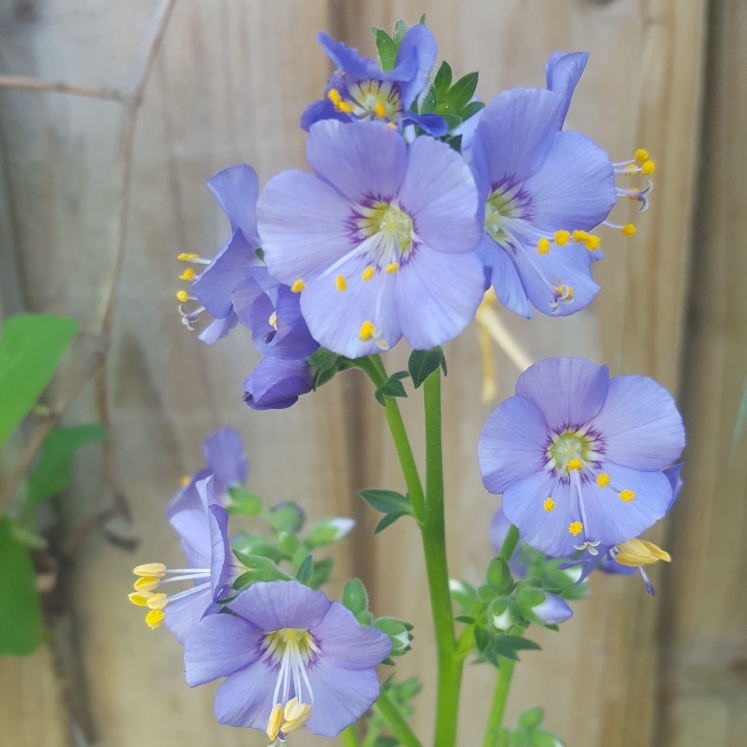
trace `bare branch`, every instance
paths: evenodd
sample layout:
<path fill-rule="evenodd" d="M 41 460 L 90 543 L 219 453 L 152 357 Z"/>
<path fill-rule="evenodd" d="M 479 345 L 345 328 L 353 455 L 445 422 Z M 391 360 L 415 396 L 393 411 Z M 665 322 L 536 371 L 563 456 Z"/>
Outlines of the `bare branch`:
<path fill-rule="evenodd" d="M 108 88 L 72 85 L 62 82 L 43 81 L 29 76 L 0 75 L 0 87 L 39 92 L 61 93 L 97 99 L 124 102 L 128 99 L 127 94 L 117 90 Z"/>

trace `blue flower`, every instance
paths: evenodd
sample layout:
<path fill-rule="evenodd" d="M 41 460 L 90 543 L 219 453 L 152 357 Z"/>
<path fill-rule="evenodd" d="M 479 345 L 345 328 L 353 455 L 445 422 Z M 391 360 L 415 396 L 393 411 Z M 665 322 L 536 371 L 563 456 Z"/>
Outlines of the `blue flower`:
<path fill-rule="evenodd" d="M 266 357 L 258 365 L 244 384 L 244 402 L 251 408 L 256 410 L 285 409 L 293 405 L 301 395 L 308 393 L 312 390 L 313 373 L 310 365 L 305 360 L 288 360 Z"/>
<path fill-rule="evenodd" d="M 195 483 L 196 501 L 183 504 L 168 520 L 181 538 L 181 546 L 189 564 L 187 568 L 168 569 L 163 563 L 150 563 L 136 567 L 133 572 L 139 577 L 129 598 L 133 603 L 150 609 L 146 617 L 147 624 L 154 629 L 164 624 L 183 645 L 193 627 L 204 615 L 218 610 L 217 601 L 228 593 L 233 582 L 241 572 L 241 567 L 233 556 L 227 536 L 228 514 L 216 501 L 213 494 L 214 478 L 210 476 Z M 193 585 L 171 596 L 155 589 L 172 582 L 186 582 Z"/>
<path fill-rule="evenodd" d="M 499 94 L 481 113 L 472 150 L 472 167 L 484 207 L 485 236 L 476 250 L 501 302 L 509 309 L 527 318 L 532 317 L 531 304 L 544 314 L 567 315 L 586 307 L 599 290 L 591 275 L 591 260 L 601 258 L 599 237 L 587 233 L 605 220 L 617 201 L 614 166 L 605 152 L 590 140 L 575 131 L 561 131 L 572 93 L 583 69 L 587 55 L 554 55 L 547 64 L 548 89 L 515 89 Z"/>
<path fill-rule="evenodd" d="M 225 606 L 234 614 L 222 614 L 205 617 L 195 626 L 185 645 L 186 681 L 194 687 L 226 676 L 216 695 L 215 710 L 219 723 L 265 731 L 273 744 L 305 726 L 314 734 L 333 738 L 364 714 L 379 696 L 379 682 L 374 668 L 387 657 L 391 649 L 390 637 L 371 627 L 361 627 L 351 612 L 337 602 L 330 601 L 323 592 L 311 590 L 294 580 L 254 584 Z"/>
<path fill-rule="evenodd" d="M 442 117 L 434 114 L 415 114 L 409 108 L 426 86 L 437 55 L 437 45 L 433 34 L 423 25 L 416 25 L 408 30 L 402 39 L 394 68 L 384 73 L 376 61 L 362 56 L 354 49 L 334 40 L 324 32 L 318 33 L 318 40 L 334 63 L 336 71 L 329 82 L 323 99 L 310 105 L 302 115 L 301 126 L 306 132 L 318 121 L 332 119 L 344 122 L 369 121 L 387 122 L 399 128 L 409 124 L 418 124 L 425 131 L 437 137 L 445 135 L 448 131 L 448 125 Z"/>
<path fill-rule="evenodd" d="M 452 148 L 425 135 L 408 145 L 400 133 L 377 121 L 348 125 L 326 120 L 311 127 L 306 153 L 314 174 L 291 169 L 271 179 L 258 201 L 259 229 L 268 268 L 273 276 L 301 294 L 301 310 L 314 339 L 334 352 L 352 359 L 391 348 L 404 336 L 415 349 L 429 349 L 455 337 L 471 321 L 483 295 L 484 277 L 480 263 L 473 251 L 482 233 L 478 218 L 478 195 L 468 167 Z"/>
<path fill-rule="evenodd" d="M 575 550 L 599 545 L 611 547 L 639 535 L 667 512 L 673 500 L 673 486 L 663 470 L 678 459 L 685 444 L 683 423 L 670 394 L 647 376 L 621 376 L 610 379 L 607 368 L 579 358 L 557 358 L 537 362 L 519 377 L 515 395 L 502 403 L 488 419 L 481 432 L 478 453 L 484 485 L 490 493 L 503 494 L 503 511 L 531 547 L 555 557 L 571 556 Z"/>
<path fill-rule="evenodd" d="M 532 608 L 532 612 L 546 625 L 557 625 L 570 619 L 573 615 L 573 611 L 564 599 L 556 594 L 546 593 L 544 601 Z"/>

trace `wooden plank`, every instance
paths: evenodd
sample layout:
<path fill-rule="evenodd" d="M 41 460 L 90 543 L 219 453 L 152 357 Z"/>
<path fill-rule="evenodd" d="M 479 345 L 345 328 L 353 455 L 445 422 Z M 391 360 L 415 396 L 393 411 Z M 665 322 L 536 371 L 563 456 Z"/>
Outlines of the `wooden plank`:
<path fill-rule="evenodd" d="M 615 161 L 629 158 L 636 147 L 646 146 L 659 164 L 652 209 L 637 220 L 639 232 L 633 241 L 603 232 L 606 258 L 595 271 L 604 288 L 588 312 L 564 320 L 503 318 L 534 358 L 572 354 L 610 363 L 613 373 L 636 372 L 655 376 L 674 391 L 678 390 L 689 238 L 688 214 L 692 202 L 696 159 L 704 1 L 657 0 L 646 2 L 577 3 L 534 0 L 427 2 L 363 0 L 345 6 L 344 25 L 348 42 L 373 55 L 369 26 L 391 27 L 399 17 L 414 23 L 423 11 L 439 42 L 441 54 L 459 74 L 480 70 L 480 95 L 487 101 L 504 88 L 521 85 L 544 86 L 544 61 L 554 51 L 583 49 L 593 53 L 570 113 L 568 127 L 582 130 L 607 149 Z M 547 726 L 573 746 L 650 744 L 657 684 L 655 640 L 658 608 L 635 579 L 594 578 L 592 594 L 558 635 L 536 636 L 547 650 L 541 655 L 525 654 L 509 705 L 508 724 L 514 723 L 519 711 L 540 704 L 547 708 Z M 486 527 L 497 503 L 481 486 L 475 455 L 479 429 L 492 408 L 480 403 L 480 361 L 475 330 L 468 330 L 447 348 L 450 372 L 444 388 L 444 427 L 448 541 L 452 573 L 476 583 L 490 556 Z M 378 556 L 371 575 L 377 613 L 399 615 L 416 623 L 415 650 L 397 664 L 401 676 L 419 674 L 427 685 L 412 723 L 427 741 L 430 735 L 434 686 L 433 643 L 419 539 L 413 526 L 400 522 L 374 541 Z M 463 744 L 479 743 L 493 685 L 493 672 L 468 667 L 462 701 L 464 714 L 459 740 Z M 381 433 L 379 455 L 370 460 L 366 477 L 378 486 L 402 486 L 398 467 L 386 433 Z M 499 400 L 512 394 L 517 371 L 498 353 Z M 422 448 L 422 422 L 414 399 L 403 408 L 417 448 Z M 404 367 L 405 352 L 388 354 L 390 371 Z M 625 222 L 633 217 L 627 204 L 619 206 L 613 216 Z M 383 427 L 377 412 L 367 431 Z"/>
<path fill-rule="evenodd" d="M 741 289 L 747 278 L 747 260 L 740 246 L 747 224 L 744 196 L 747 192 L 747 7 L 737 0 L 718 0 L 712 3 L 709 16 L 709 49 L 702 144 L 702 167 L 699 177 L 689 309 L 688 343 L 685 358 L 685 416 L 690 438 L 685 490 L 673 514 L 672 553 L 675 561 L 664 601 L 666 626 L 662 625 L 663 685 L 658 743 L 673 747 L 695 744 L 698 734 L 712 745 L 736 745 L 743 741 L 744 716 L 747 699 L 747 630 L 744 625 L 747 609 L 742 588 L 747 559 L 743 549 L 747 540 L 747 440 L 737 420 L 745 391 L 747 308 Z"/>

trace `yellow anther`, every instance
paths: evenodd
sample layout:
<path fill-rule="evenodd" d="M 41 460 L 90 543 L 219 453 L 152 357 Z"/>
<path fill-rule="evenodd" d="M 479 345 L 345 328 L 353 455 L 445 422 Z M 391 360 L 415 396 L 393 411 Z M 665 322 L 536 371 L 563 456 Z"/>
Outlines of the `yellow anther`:
<path fill-rule="evenodd" d="M 634 155 L 635 160 L 642 164 L 649 160 L 649 154 L 647 150 L 643 149 L 637 149 Z"/>
<path fill-rule="evenodd" d="M 140 591 L 151 592 L 159 586 L 161 578 L 153 576 L 145 576 L 137 579 L 134 585 L 135 591 Z"/>
<path fill-rule="evenodd" d="M 152 610 L 161 610 L 165 608 L 168 604 L 168 596 L 164 593 L 157 593 L 151 595 L 146 601 L 146 605 Z"/>
<path fill-rule="evenodd" d="M 614 557 L 615 561 L 623 565 L 634 567 L 640 565 L 649 565 L 660 561 L 671 562 L 671 557 L 668 553 L 652 543 L 644 540 L 636 539 L 631 539 L 619 545 L 618 550 Z"/>
<path fill-rule="evenodd" d="M 268 722 L 266 732 L 271 742 L 277 738 L 282 720 L 283 713 L 283 709 L 281 704 L 278 703 L 273 706 Z"/>
<path fill-rule="evenodd" d="M 332 88 L 327 92 L 327 97 L 331 100 L 333 104 L 337 105 L 342 101 L 339 91 L 336 89 Z"/>
<path fill-rule="evenodd" d="M 302 279 L 298 279 L 292 284 L 291 288 L 292 292 L 297 293 L 303 291 L 305 288 L 305 284 Z"/>
<path fill-rule="evenodd" d="M 393 122 L 389 122 L 388 125 L 391 129 L 395 130 L 397 129 L 397 125 Z"/>
<path fill-rule="evenodd" d="M 178 300 L 182 303 L 186 303 L 189 299 L 188 293 L 183 290 L 181 290 L 177 292 L 176 296 Z"/>
<path fill-rule="evenodd" d="M 147 576 L 164 577 L 166 570 L 166 566 L 161 563 L 147 563 L 149 564 L 138 565 L 133 571 L 134 574 L 140 576 Z"/>
<path fill-rule="evenodd" d="M 154 595 L 149 592 L 144 591 L 140 592 L 133 592 L 128 595 L 130 601 L 137 606 L 143 607 L 147 605 L 147 601 Z"/>
<path fill-rule="evenodd" d="M 273 311 L 268 320 L 269 325 L 270 325 L 276 332 L 278 328 L 277 324 L 277 315 L 276 311 Z"/>
<path fill-rule="evenodd" d="M 582 460 L 575 458 L 569 461 L 567 466 L 568 470 L 582 470 Z"/>
<path fill-rule="evenodd" d="M 569 524 L 569 533 L 576 537 L 583 529 L 583 523 L 576 521 Z"/>
<path fill-rule="evenodd" d="M 603 488 L 610 484 L 610 476 L 606 473 L 601 473 L 597 476 L 596 481 L 599 486 Z"/>
<path fill-rule="evenodd" d="M 195 254 L 182 253 L 178 255 L 177 259 L 180 261 L 189 261 L 194 260 L 199 258 L 199 255 Z"/>
<path fill-rule="evenodd" d="M 645 175 L 650 175 L 655 172 L 656 166 L 654 162 L 649 160 L 642 165 L 641 169 L 641 173 Z"/>
<path fill-rule="evenodd" d="M 299 703 L 297 697 L 293 697 L 286 705 L 284 710 L 284 714 L 285 721 L 283 725 L 283 733 L 287 735 L 295 732 L 301 729 L 309 719 L 311 714 L 312 708 L 310 704 Z"/>
<path fill-rule="evenodd" d="M 633 175 L 638 173 L 639 172 L 639 168 L 637 164 L 633 163 L 629 164 L 626 168 L 625 176 L 633 176 Z"/>
<path fill-rule="evenodd" d="M 390 274 L 396 272 L 399 268 L 399 264 L 397 263 L 391 263 L 386 266 L 385 271 L 385 272 Z"/>
<path fill-rule="evenodd" d="M 538 248 L 537 250 L 539 254 L 544 255 L 550 252 L 550 243 L 548 239 L 543 237 L 538 242 Z"/>
<path fill-rule="evenodd" d="M 162 624 L 165 617 L 165 613 L 161 610 L 151 610 L 146 616 L 145 620 L 147 625 L 153 630 L 157 629 Z"/>
<path fill-rule="evenodd" d="M 574 230 L 572 236 L 573 240 L 578 243 L 583 242 L 587 239 L 589 235 L 587 232 L 579 230 Z"/>
<path fill-rule="evenodd" d="M 569 241 L 571 237 L 571 233 L 565 230 L 561 230 L 554 233 L 555 242 L 558 246 L 562 246 L 566 245 Z"/>
<path fill-rule="evenodd" d="M 361 340 L 366 341 L 371 339 L 373 335 L 374 329 L 374 324 L 369 321 L 365 321 L 362 325 L 360 329 L 359 335 Z"/>
<path fill-rule="evenodd" d="M 633 500 L 635 496 L 635 494 L 632 490 L 628 489 L 623 489 L 619 494 L 619 498 L 625 502 L 629 502 Z"/>
<path fill-rule="evenodd" d="M 384 119 L 387 113 L 385 105 L 379 100 L 374 107 L 374 112 L 379 118 Z"/>
<path fill-rule="evenodd" d="M 190 281 L 194 279 L 196 275 L 195 271 L 191 268 L 187 268 L 179 277 L 180 280 L 186 281 Z"/>
<path fill-rule="evenodd" d="M 544 501 L 543 505 L 544 509 L 546 512 L 550 512 L 555 508 L 555 504 L 554 500 L 550 497 L 549 497 Z"/>
<path fill-rule="evenodd" d="M 601 238 L 596 235 L 589 235 L 585 241 L 585 245 L 588 250 L 591 251 L 598 249 L 601 245 Z"/>
<path fill-rule="evenodd" d="M 335 281 L 336 287 L 338 291 L 347 291 L 347 283 L 345 277 L 342 275 L 338 275 Z"/>
<path fill-rule="evenodd" d="M 191 477 L 187 475 L 185 475 L 180 478 L 180 483 L 182 487 L 186 487 L 190 482 L 191 481 Z"/>
<path fill-rule="evenodd" d="M 353 111 L 351 105 L 346 102 L 342 101 L 335 107 L 340 111 L 349 114 Z"/>
<path fill-rule="evenodd" d="M 362 278 L 364 282 L 369 280 L 373 277 L 374 273 L 374 269 L 371 265 L 364 270 L 362 274 Z"/>
<path fill-rule="evenodd" d="M 635 225 L 630 223 L 623 226 L 621 230 L 624 236 L 628 237 L 632 237 L 637 233 L 637 229 Z"/>

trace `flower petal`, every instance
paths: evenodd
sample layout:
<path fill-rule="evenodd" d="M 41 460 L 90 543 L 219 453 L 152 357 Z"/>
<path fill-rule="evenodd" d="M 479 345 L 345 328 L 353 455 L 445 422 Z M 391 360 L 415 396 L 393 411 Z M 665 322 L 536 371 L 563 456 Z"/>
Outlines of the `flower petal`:
<path fill-rule="evenodd" d="M 416 74 L 407 77 L 410 79 L 402 81 L 401 89 L 404 108 L 409 111 L 411 103 L 424 89 L 428 82 L 428 78 L 436 60 L 438 52 L 437 42 L 432 32 L 424 24 L 417 24 L 407 30 L 401 42 L 397 56 L 397 68 L 410 57 L 414 57 L 417 61 Z"/>
<path fill-rule="evenodd" d="M 433 250 L 423 243 L 397 273 L 394 301 L 402 333 L 412 347 L 418 350 L 427 350 L 456 337 L 472 320 L 483 296 L 485 281 L 481 263 L 474 253 L 450 254 Z"/>
<path fill-rule="evenodd" d="M 546 82 L 548 90 L 555 92 L 562 96 L 564 104 L 560 114 L 559 128 L 561 128 L 568 112 L 573 94 L 588 61 L 589 53 L 571 53 L 555 52 L 547 61 L 545 70 L 546 76 Z"/>
<path fill-rule="evenodd" d="M 607 396 L 609 381 L 609 373 L 607 365 L 600 366 L 582 358 L 563 357 L 543 360 L 533 365 L 520 375 L 516 385 L 516 395 L 531 400 L 543 414 L 551 430 L 558 432 L 567 428 L 579 428 L 587 425 L 595 415 L 601 411 Z"/>
<path fill-rule="evenodd" d="M 593 420 L 592 427 L 601 433 L 605 443 L 605 457 L 620 465 L 643 470 L 658 470 L 668 466 L 678 459 L 685 445 L 685 432 L 681 417 L 672 397 L 666 389 L 650 378 L 636 375 L 614 377 L 609 384 L 609 392 L 603 407 Z"/>
<path fill-rule="evenodd" d="M 547 593 L 544 601 L 538 605 L 532 608 L 532 612 L 543 621 L 545 625 L 557 625 L 571 618 L 573 614 L 572 610 L 565 600 L 561 597 L 555 594 Z"/>
<path fill-rule="evenodd" d="M 515 263 L 508 251 L 497 244 L 489 235 L 485 235 L 474 251 L 484 266 L 489 270 L 491 283 L 500 302 L 509 310 L 525 318 L 531 318 L 533 315 L 527 294 Z"/>
<path fill-rule="evenodd" d="M 272 700 L 278 673 L 274 668 L 261 661 L 256 661 L 247 667 L 239 670 L 229 676 L 218 689 L 215 700 L 215 713 L 219 723 L 239 727 L 252 728 L 265 732 L 273 705 Z"/>
<path fill-rule="evenodd" d="M 514 396 L 501 403 L 488 418 L 481 431 L 478 447 L 478 460 L 485 487 L 492 494 L 502 494 L 511 483 L 532 473 L 542 471 L 547 461 L 546 449 L 550 438 L 548 426 L 542 413 L 534 403 L 524 397 Z"/>
<path fill-rule="evenodd" d="M 216 319 L 212 322 L 198 335 L 198 339 L 207 344 L 211 345 L 227 336 L 230 331 L 238 324 L 239 318 L 232 310 L 227 317 L 223 319 Z"/>
<path fill-rule="evenodd" d="M 248 461 L 244 451 L 244 444 L 241 436 L 235 429 L 226 426 L 218 429 L 207 438 L 204 443 L 204 454 L 207 467 L 214 473 L 214 490 L 216 498 L 222 503 L 221 499 L 229 486 L 244 484 L 248 477 Z"/>
<path fill-rule="evenodd" d="M 254 248 L 260 245 L 257 229 L 256 208 L 256 202 L 259 189 L 257 173 L 249 165 L 236 165 L 223 170 L 207 181 L 208 187 L 213 194 L 231 223 L 232 231 L 241 230 L 246 241 Z"/>
<path fill-rule="evenodd" d="M 209 522 L 211 541 L 211 585 L 213 600 L 217 600 L 226 595 L 232 583 L 241 573 L 242 567 L 235 559 L 227 536 L 228 526 L 228 515 L 225 509 L 215 504 L 209 507 Z"/>
<path fill-rule="evenodd" d="M 200 580 L 201 589 L 168 605 L 165 610 L 164 624 L 183 646 L 194 628 L 203 617 L 213 602 L 210 584 Z"/>
<path fill-rule="evenodd" d="M 260 362 L 250 376 L 244 383 L 244 402 L 253 410 L 285 409 L 292 406 L 301 395 L 309 393 L 312 389 L 313 372 L 310 365 L 304 360 L 286 360 L 274 357 L 265 357 Z"/>
<path fill-rule="evenodd" d="M 458 153 L 444 143 L 422 135 L 409 146 L 407 157 L 407 170 L 399 192 L 399 205 L 412 217 L 415 232 L 420 239 L 433 249 L 444 252 L 470 252 L 482 238 L 483 230 L 477 219 L 480 205 L 477 188 L 469 168 Z"/>

